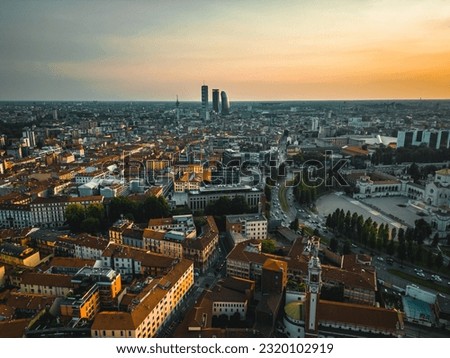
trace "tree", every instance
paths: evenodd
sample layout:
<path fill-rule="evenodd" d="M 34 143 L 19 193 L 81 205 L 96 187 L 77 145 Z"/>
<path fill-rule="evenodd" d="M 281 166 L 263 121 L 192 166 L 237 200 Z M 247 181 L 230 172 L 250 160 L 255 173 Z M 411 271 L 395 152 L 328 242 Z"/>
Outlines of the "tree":
<path fill-rule="evenodd" d="M 276 243 L 274 240 L 270 239 L 266 239 L 262 241 L 262 252 L 267 253 L 274 253 L 276 250 Z"/>
<path fill-rule="evenodd" d="M 80 225 L 80 228 L 82 232 L 86 232 L 93 235 L 97 234 L 100 230 L 101 228 L 100 221 L 96 218 L 92 217 L 88 217 L 82 221 Z"/>
<path fill-rule="evenodd" d="M 330 244 L 330 250 L 334 252 L 337 252 L 338 247 L 339 243 L 337 239 L 333 237 L 332 239 L 331 237 Z"/>
<path fill-rule="evenodd" d="M 414 240 L 417 241 L 419 245 L 421 245 L 425 239 L 429 238 L 432 232 L 431 226 L 422 218 L 415 221 L 415 227 L 413 233 Z"/>
<path fill-rule="evenodd" d="M 406 257 L 406 245 L 404 240 L 402 240 L 399 244 L 397 248 L 397 256 L 401 262 L 402 265 L 403 263 L 403 262 Z"/>
<path fill-rule="evenodd" d="M 80 230 L 80 226 L 83 220 L 85 219 L 86 215 L 86 211 L 82 205 L 77 203 L 73 204 L 70 204 L 67 206 L 65 214 L 67 223 L 68 223 L 70 230 L 74 232 L 79 232 Z"/>
<path fill-rule="evenodd" d="M 267 200 L 267 201 L 271 201 L 272 195 L 272 187 L 266 184 L 264 187 L 264 193 Z"/>
<path fill-rule="evenodd" d="M 138 204 L 130 199 L 126 197 L 116 197 L 111 200 L 109 205 L 108 218 L 111 223 L 116 221 L 123 216 L 128 218 L 132 220 L 140 220 L 138 209 Z"/>
<path fill-rule="evenodd" d="M 436 233 L 433 238 L 433 240 L 431 246 L 433 247 L 437 247 L 437 246 L 439 242 L 439 235 L 440 234 Z"/>
<path fill-rule="evenodd" d="M 230 205 L 231 214 L 236 214 L 249 213 L 251 210 L 246 200 L 243 196 L 236 196 L 231 200 Z"/>
<path fill-rule="evenodd" d="M 391 231 L 390 239 L 393 241 L 395 240 L 397 234 L 397 230 L 394 226 Z"/>
<path fill-rule="evenodd" d="M 408 173 L 414 181 L 415 182 L 417 182 L 420 178 L 420 170 L 417 164 L 416 163 L 412 163 L 408 170 Z"/>
<path fill-rule="evenodd" d="M 351 244 L 349 240 L 346 240 L 344 243 L 342 251 L 344 256 L 345 255 L 351 254 Z"/>
<path fill-rule="evenodd" d="M 434 264 L 434 260 L 433 253 L 431 251 L 427 251 L 427 259 L 426 263 L 429 268 L 432 268 Z"/>
<path fill-rule="evenodd" d="M 395 240 L 391 239 L 388 244 L 386 250 L 387 254 L 391 256 L 395 253 L 395 246 L 394 241 Z"/>
<path fill-rule="evenodd" d="M 295 218 L 290 224 L 289 228 L 295 231 L 298 230 L 299 226 L 300 222 L 299 224 L 299 219 L 297 218 Z"/>
<path fill-rule="evenodd" d="M 142 219 L 145 222 L 153 218 L 162 218 L 170 216 L 170 209 L 167 202 L 162 196 L 158 197 L 152 196 L 148 196 L 145 200 L 140 206 L 140 210 Z"/>
<path fill-rule="evenodd" d="M 93 218 L 98 220 L 99 231 L 106 223 L 106 218 L 104 205 L 99 203 L 94 203 L 87 206 L 86 211 L 86 218 Z"/>
<path fill-rule="evenodd" d="M 442 267 L 444 263 L 443 258 L 443 256 L 441 252 L 440 251 L 436 257 L 435 262 L 435 264 L 438 270 L 439 271 Z"/>

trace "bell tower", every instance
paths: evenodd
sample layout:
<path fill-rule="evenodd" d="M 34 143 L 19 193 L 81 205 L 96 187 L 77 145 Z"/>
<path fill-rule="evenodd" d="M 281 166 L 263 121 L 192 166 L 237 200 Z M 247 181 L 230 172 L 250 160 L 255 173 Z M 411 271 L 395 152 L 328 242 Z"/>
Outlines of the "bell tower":
<path fill-rule="evenodd" d="M 318 259 L 318 255 L 320 240 L 310 241 L 311 249 L 311 256 L 308 265 L 307 295 L 307 318 L 306 327 L 307 336 L 316 336 L 318 327 L 317 312 L 322 281 L 321 280 L 321 265 L 319 257 Z"/>

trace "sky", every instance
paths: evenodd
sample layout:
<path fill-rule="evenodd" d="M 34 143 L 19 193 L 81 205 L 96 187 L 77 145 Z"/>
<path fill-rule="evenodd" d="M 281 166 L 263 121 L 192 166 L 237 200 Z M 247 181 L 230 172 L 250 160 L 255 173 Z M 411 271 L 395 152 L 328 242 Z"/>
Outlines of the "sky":
<path fill-rule="evenodd" d="M 174 100 L 178 94 L 180 101 L 200 101 L 200 88 L 203 83 L 227 92 L 230 101 L 255 100 L 423 99 L 450 99 L 450 0 L 247 0 L 157 0 L 89 0 L 41 0 L 37 1 L 15 0 L 0 0 L 0 100 Z"/>

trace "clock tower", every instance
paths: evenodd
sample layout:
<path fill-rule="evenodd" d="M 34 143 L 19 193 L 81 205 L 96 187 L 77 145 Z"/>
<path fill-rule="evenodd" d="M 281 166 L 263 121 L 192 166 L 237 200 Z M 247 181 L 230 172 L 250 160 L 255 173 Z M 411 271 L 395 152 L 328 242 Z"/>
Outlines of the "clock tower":
<path fill-rule="evenodd" d="M 311 242 L 311 256 L 308 265 L 307 295 L 307 318 L 306 327 L 307 336 L 317 336 L 317 310 L 320 292 L 321 284 L 321 266 L 320 261 L 318 257 L 318 253 L 320 241 L 316 240 L 316 241 Z"/>

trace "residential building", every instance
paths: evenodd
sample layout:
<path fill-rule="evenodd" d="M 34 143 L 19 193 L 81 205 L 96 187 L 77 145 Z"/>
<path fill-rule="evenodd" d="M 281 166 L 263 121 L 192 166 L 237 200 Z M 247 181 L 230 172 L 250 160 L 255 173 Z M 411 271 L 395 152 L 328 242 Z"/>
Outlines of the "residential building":
<path fill-rule="evenodd" d="M 242 196 L 250 207 L 256 208 L 261 201 L 262 195 L 262 190 L 246 185 L 221 185 L 205 187 L 200 187 L 199 191 L 192 191 L 188 192 L 188 201 L 187 203 L 190 209 L 194 211 L 200 211 L 205 210 L 206 206 L 222 197 L 227 197 L 231 199 L 238 196 Z"/>
<path fill-rule="evenodd" d="M 194 263 L 188 260 L 182 259 L 168 274 L 158 279 L 151 280 L 138 296 L 134 295 L 128 306 L 126 311 L 103 311 L 97 314 L 91 327 L 91 337 L 138 338 L 149 338 L 157 336 L 162 325 L 177 312 L 186 295 L 194 283 Z"/>
<path fill-rule="evenodd" d="M 418 146 L 424 145 L 428 147 L 436 149 L 445 148 L 450 148 L 450 129 L 432 129 L 426 130 L 416 129 L 414 130 L 399 130 L 397 136 L 397 147 Z"/>
<path fill-rule="evenodd" d="M 71 281 L 72 277 L 71 275 L 59 274 L 53 274 L 33 272 L 25 272 L 21 277 L 20 292 L 25 293 L 34 293 L 46 295 L 62 297 L 68 295 L 72 289 L 72 285 Z"/>
<path fill-rule="evenodd" d="M 91 204 L 101 204 L 103 201 L 103 196 L 97 196 L 76 197 L 60 196 L 56 196 L 54 197 L 42 198 L 40 197 L 36 198 L 30 205 L 31 215 L 33 224 L 43 227 L 57 227 L 61 226 L 66 222 L 65 213 L 68 205 L 73 204 L 79 204 L 86 208 Z"/>
<path fill-rule="evenodd" d="M 0 261 L 6 264 L 10 264 L 15 266 L 19 266 L 36 267 L 40 262 L 40 253 L 32 248 L 20 245 L 13 243 L 5 242 L 0 245 Z"/>
<path fill-rule="evenodd" d="M 267 239 L 267 234 L 268 222 L 266 218 L 263 214 L 243 214 L 239 215 L 226 215 L 226 230 L 228 234 L 232 232 L 241 234 L 244 238 L 249 239 Z"/>
<path fill-rule="evenodd" d="M 145 250 L 118 244 L 110 242 L 102 254 L 101 258 L 103 267 L 110 267 L 120 273 L 123 277 L 141 275 L 157 277 L 169 271 L 176 261 L 170 257 L 158 254 Z"/>

